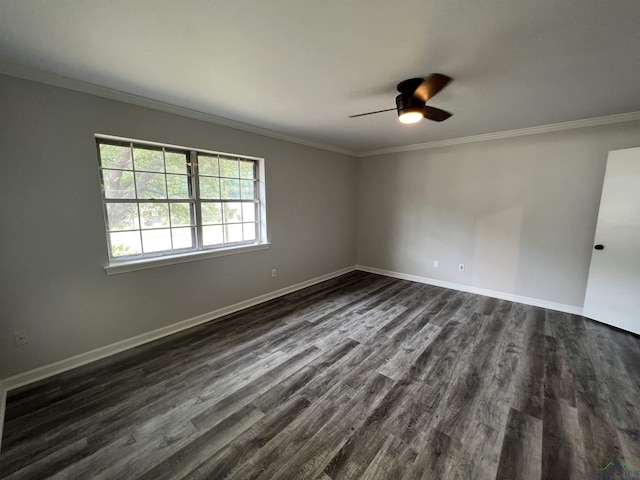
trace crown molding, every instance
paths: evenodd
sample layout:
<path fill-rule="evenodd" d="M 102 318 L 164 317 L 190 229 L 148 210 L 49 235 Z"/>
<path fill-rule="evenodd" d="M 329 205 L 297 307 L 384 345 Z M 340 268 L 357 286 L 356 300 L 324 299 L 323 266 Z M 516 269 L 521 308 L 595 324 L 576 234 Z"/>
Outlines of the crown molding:
<path fill-rule="evenodd" d="M 367 151 L 355 151 L 326 144 L 318 143 L 287 135 L 268 129 L 195 110 L 132 94 L 48 72 L 7 62 L 0 61 L 0 73 L 7 75 L 84 93 L 194 119 L 259 135 L 354 157 L 365 157 L 443 147 L 523 136 L 640 120 L 640 111 L 632 112 L 517 129 L 435 141 L 417 144 L 399 146 Z"/>
<path fill-rule="evenodd" d="M 0 61 L 0 73 L 7 75 L 97 96 L 198 120 L 280 140 L 286 141 L 310 147 L 350 156 L 356 156 L 357 152 L 322 143 L 318 143 L 287 135 L 268 129 L 195 110 L 137 95 L 131 94 L 64 76 L 11 63 Z"/>
<path fill-rule="evenodd" d="M 640 112 L 629 112 L 620 114 L 577 120 L 498 132 L 441 140 L 417 144 L 360 152 L 355 155 L 358 157 L 367 157 L 395 153 L 428 149 L 472 143 L 545 133 L 603 125 L 627 122 L 640 120 Z"/>

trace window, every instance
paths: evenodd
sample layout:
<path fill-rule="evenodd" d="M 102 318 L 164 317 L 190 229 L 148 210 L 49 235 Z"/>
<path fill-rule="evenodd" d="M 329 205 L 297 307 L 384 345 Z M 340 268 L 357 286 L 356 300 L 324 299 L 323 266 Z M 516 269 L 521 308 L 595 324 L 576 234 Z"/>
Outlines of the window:
<path fill-rule="evenodd" d="M 97 142 L 110 264 L 200 252 L 227 250 L 234 247 L 262 244 L 266 241 L 261 159 L 99 136 Z"/>

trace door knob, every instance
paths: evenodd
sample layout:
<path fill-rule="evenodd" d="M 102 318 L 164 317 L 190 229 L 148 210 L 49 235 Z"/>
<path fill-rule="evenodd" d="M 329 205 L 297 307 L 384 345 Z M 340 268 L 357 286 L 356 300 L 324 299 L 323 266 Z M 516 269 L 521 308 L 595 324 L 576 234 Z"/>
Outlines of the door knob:
<path fill-rule="evenodd" d="M 594 246 L 594 249 L 597 250 L 602 250 L 604 249 L 604 245 L 600 244 L 598 244 Z"/>

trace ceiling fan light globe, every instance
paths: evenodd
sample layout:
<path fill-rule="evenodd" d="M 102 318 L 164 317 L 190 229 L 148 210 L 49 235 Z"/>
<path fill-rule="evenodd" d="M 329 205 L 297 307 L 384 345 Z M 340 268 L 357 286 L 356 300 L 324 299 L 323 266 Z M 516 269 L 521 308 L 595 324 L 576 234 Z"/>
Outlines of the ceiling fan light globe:
<path fill-rule="evenodd" d="M 408 112 L 403 112 L 403 113 L 399 115 L 399 121 L 404 124 L 411 124 L 418 123 L 423 118 L 423 114 L 420 112 L 410 111 Z"/>

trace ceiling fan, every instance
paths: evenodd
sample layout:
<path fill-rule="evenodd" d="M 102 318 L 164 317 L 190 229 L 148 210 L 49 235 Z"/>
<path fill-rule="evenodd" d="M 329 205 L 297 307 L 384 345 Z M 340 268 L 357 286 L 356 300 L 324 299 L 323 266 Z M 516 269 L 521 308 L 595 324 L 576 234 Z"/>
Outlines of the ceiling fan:
<path fill-rule="evenodd" d="M 423 118 L 439 122 L 443 121 L 453 115 L 446 111 L 434 107 L 426 106 L 426 102 L 446 86 L 453 79 L 443 74 L 434 73 L 423 79 L 421 78 L 414 78 L 402 81 L 397 85 L 397 89 L 400 93 L 396 98 L 396 108 L 387 109 L 349 116 L 351 118 L 397 110 L 399 121 L 405 124 L 417 123 Z"/>

